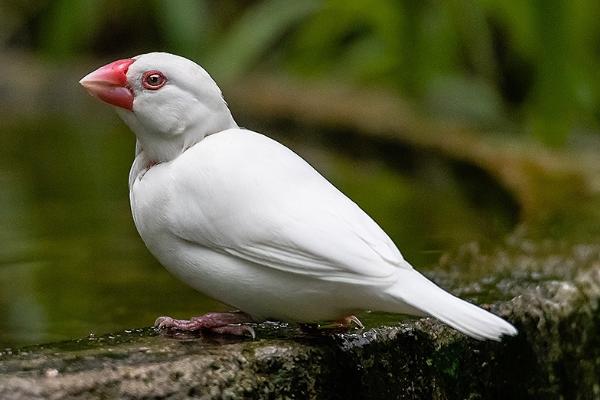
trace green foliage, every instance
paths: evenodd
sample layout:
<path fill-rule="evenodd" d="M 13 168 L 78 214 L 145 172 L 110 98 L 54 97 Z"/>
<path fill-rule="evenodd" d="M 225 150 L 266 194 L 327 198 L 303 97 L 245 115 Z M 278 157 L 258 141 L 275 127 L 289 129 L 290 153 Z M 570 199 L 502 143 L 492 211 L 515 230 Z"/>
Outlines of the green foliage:
<path fill-rule="evenodd" d="M 91 40 L 99 25 L 100 19 L 103 15 L 101 8 L 102 4 L 98 1 L 94 0 L 58 0 L 49 11 L 48 18 L 44 19 L 43 25 L 42 29 L 44 33 L 41 40 L 41 45 L 45 52 L 51 56 L 55 57 L 62 58 L 74 53 L 76 49 L 82 48 Z"/>
<path fill-rule="evenodd" d="M 597 44 L 600 39 L 600 8 L 595 0 L 449 0 L 444 2 L 405 0 L 258 0 L 251 1 L 163 0 L 121 2 L 116 0 L 57 0 L 53 2 L 22 2 L 21 7 L 2 5 L 0 39 L 7 45 L 20 35 L 33 38 L 27 45 L 50 57 L 61 59 L 99 50 L 117 52 L 162 49 L 198 59 L 222 82 L 233 81 L 255 67 L 285 70 L 295 74 L 390 87 L 420 103 L 435 115 L 464 119 L 477 123 L 503 123 L 508 118 L 520 123 L 522 130 L 551 145 L 560 145 L 577 129 L 597 128 L 600 115 L 600 81 L 596 78 L 600 60 Z"/>
<path fill-rule="evenodd" d="M 370 0 L 330 0 L 299 29 L 292 41 L 293 45 L 290 55 L 293 64 L 299 71 L 311 73 L 328 72 L 339 76 L 371 79 L 398 71 L 404 60 L 401 45 L 403 17 L 394 0 L 383 0 L 374 5 Z"/>
<path fill-rule="evenodd" d="M 179 54 L 194 58 L 206 50 L 205 47 L 211 34 L 215 30 L 214 21 L 210 17 L 210 13 L 207 0 L 179 0 L 176 2 L 177 6 L 173 6 L 174 2 L 171 0 L 155 0 L 155 6 L 160 19 L 161 31 L 164 33 L 167 45 Z"/>
<path fill-rule="evenodd" d="M 222 38 L 215 43 L 212 51 L 205 64 L 210 69 L 222 80 L 231 80 L 237 78 L 259 61 L 261 57 L 267 53 L 291 26 L 295 25 L 318 6 L 319 0 L 305 0 L 296 2 L 287 0 L 268 0 L 256 4 L 241 16 L 232 27 Z"/>
<path fill-rule="evenodd" d="M 573 130 L 592 124 L 597 127 L 597 117 L 600 105 L 598 80 L 592 77 L 600 62 L 600 56 L 594 47 L 600 37 L 597 22 L 599 12 L 592 1 L 569 2 L 564 0 L 498 1 L 494 0 L 478 1 L 456 0 L 441 2 L 387 1 L 343 1 L 331 0 L 300 28 L 289 58 L 296 71 L 310 75 L 319 75 L 392 85 L 420 100 L 437 114 L 469 119 L 475 122 L 503 121 L 510 110 L 522 120 L 524 128 L 549 145 L 562 145 Z"/>

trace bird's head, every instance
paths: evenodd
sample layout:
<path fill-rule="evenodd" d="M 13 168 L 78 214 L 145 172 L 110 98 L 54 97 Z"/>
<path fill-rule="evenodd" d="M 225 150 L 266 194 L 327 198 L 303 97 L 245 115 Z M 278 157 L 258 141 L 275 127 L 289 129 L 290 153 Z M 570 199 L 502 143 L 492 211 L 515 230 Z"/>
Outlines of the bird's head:
<path fill-rule="evenodd" d="M 148 53 L 128 59 L 118 60 L 99 68 L 84 77 L 80 82 L 90 94 L 115 107 L 118 113 L 134 132 L 146 156 L 153 161 L 160 162 L 172 160 L 188 148 L 210 134 L 237 127 L 217 85 L 207 72 L 197 64 L 185 58 L 167 53 Z"/>

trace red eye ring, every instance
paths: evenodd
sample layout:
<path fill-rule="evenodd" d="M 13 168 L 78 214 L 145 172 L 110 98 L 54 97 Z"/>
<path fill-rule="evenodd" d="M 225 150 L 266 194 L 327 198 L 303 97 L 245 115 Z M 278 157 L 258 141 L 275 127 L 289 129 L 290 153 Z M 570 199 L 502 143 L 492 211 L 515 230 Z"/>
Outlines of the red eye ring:
<path fill-rule="evenodd" d="M 165 76 L 159 71 L 155 70 L 150 70 L 152 71 L 147 71 L 143 73 L 142 80 L 142 84 L 145 89 L 155 90 L 159 89 L 166 84 L 167 80 Z"/>

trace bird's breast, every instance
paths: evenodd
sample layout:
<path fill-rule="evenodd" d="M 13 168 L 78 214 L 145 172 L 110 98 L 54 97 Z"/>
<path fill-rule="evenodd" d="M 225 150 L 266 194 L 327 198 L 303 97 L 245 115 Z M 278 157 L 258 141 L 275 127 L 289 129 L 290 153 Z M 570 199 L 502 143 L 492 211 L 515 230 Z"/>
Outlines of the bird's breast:
<path fill-rule="evenodd" d="M 150 251 L 160 260 L 160 253 L 163 247 L 168 246 L 169 238 L 168 240 L 169 232 L 168 227 L 165 223 L 168 219 L 170 197 L 171 197 L 169 185 L 168 174 L 160 164 L 141 172 L 132 183 L 130 189 L 130 202 L 134 223 L 141 237 Z"/>

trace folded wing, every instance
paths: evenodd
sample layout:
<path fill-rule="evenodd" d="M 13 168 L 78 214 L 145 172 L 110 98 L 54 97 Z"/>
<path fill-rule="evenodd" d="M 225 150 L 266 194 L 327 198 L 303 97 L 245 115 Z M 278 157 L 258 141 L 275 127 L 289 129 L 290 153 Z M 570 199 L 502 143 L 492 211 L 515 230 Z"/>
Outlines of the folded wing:
<path fill-rule="evenodd" d="M 177 197 L 171 197 L 173 234 L 185 240 L 270 268 L 323 280 L 362 284 L 394 282 L 398 268 L 411 268 L 389 238 L 373 220 L 297 155 L 278 143 L 259 134 L 242 130 L 231 130 L 210 136 L 189 150 L 176 161 L 174 177 Z"/>

